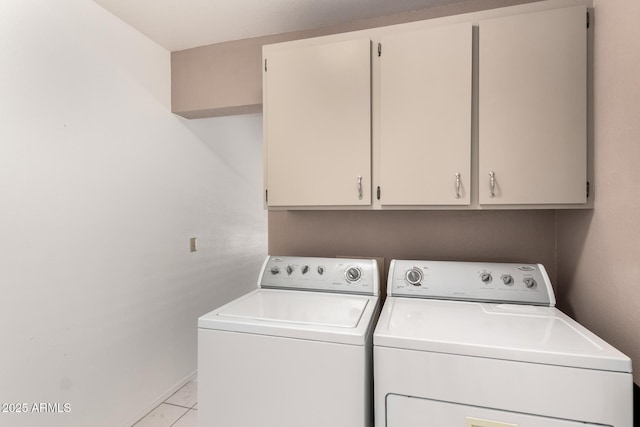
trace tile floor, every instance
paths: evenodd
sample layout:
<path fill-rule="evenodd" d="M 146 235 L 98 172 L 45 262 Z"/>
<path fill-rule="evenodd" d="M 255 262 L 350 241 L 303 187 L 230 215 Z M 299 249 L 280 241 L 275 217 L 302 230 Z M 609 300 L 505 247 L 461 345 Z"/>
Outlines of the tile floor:
<path fill-rule="evenodd" d="M 197 427 L 197 380 L 191 381 L 186 384 L 138 422 L 131 427 Z"/>

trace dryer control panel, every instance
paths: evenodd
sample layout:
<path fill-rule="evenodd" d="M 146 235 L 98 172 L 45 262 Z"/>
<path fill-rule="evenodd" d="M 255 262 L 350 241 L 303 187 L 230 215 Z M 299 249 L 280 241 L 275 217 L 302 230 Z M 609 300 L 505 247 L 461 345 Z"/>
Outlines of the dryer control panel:
<path fill-rule="evenodd" d="M 392 260 L 388 278 L 388 295 L 438 299 L 493 302 L 555 306 L 555 297 L 551 283 L 543 265 L 539 264 L 495 263 L 442 261 Z"/>
<path fill-rule="evenodd" d="M 379 295 L 379 275 L 376 261 L 371 259 L 321 258 L 312 257 L 268 256 L 264 264 L 259 280 L 259 286 L 264 288 L 292 289 L 364 294 L 369 295 Z"/>

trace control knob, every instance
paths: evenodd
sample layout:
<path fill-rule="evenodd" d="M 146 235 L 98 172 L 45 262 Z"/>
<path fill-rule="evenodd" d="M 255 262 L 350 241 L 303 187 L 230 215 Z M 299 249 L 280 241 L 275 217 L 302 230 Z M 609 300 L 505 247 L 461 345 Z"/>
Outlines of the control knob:
<path fill-rule="evenodd" d="M 323 275 L 325 270 L 324 271 L 324 267 L 320 266 L 317 267 L 317 272 L 319 275 Z"/>
<path fill-rule="evenodd" d="M 526 287 L 530 289 L 535 288 L 537 284 L 534 278 L 525 278 L 523 281 Z"/>
<path fill-rule="evenodd" d="M 309 269 L 309 267 L 310 266 L 307 265 L 303 266 L 301 272 L 303 273 L 301 274 L 305 274 L 308 273 Z"/>
<path fill-rule="evenodd" d="M 492 282 L 492 275 L 489 273 L 485 272 L 480 274 L 480 278 L 483 283 L 487 284 Z"/>
<path fill-rule="evenodd" d="M 508 286 L 512 285 L 514 281 L 512 276 L 510 274 L 506 274 L 501 277 L 501 278 L 504 284 Z"/>
<path fill-rule="evenodd" d="M 345 272 L 345 278 L 348 283 L 352 283 L 356 282 L 360 280 L 362 275 L 362 272 L 360 268 L 355 266 L 350 266 Z"/>
<path fill-rule="evenodd" d="M 291 275 L 293 272 L 293 267 L 290 265 L 286 267 L 286 271 L 288 275 Z"/>
<path fill-rule="evenodd" d="M 276 266 L 275 266 L 271 268 L 270 271 L 272 275 L 276 275 L 279 274 L 280 271 L 278 267 Z"/>
<path fill-rule="evenodd" d="M 405 275 L 405 281 L 409 284 L 415 286 L 420 286 L 423 279 L 423 275 L 421 270 L 415 267 L 406 272 Z"/>

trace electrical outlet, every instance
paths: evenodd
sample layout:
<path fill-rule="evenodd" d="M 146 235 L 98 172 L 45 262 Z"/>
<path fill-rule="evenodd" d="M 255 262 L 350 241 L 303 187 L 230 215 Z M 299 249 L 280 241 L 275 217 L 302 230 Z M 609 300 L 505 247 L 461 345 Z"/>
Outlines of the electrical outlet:
<path fill-rule="evenodd" d="M 197 250 L 197 238 L 195 237 L 191 237 L 190 240 L 190 252 L 196 252 Z"/>

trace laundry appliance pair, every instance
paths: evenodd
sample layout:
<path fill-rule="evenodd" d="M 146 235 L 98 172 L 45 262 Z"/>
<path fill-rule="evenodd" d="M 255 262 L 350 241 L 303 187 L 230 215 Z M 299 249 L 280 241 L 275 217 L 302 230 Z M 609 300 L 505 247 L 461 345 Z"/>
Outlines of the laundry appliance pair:
<path fill-rule="evenodd" d="M 523 264 L 393 260 L 389 268 L 387 299 L 380 313 L 378 268 L 375 260 L 297 257 L 267 257 L 261 272 L 257 289 L 201 317 L 198 323 L 198 360 L 199 426 L 257 427 L 373 427 L 468 427 L 632 427 L 632 385 L 630 359 L 555 308 L 555 296 L 543 265 Z"/>

